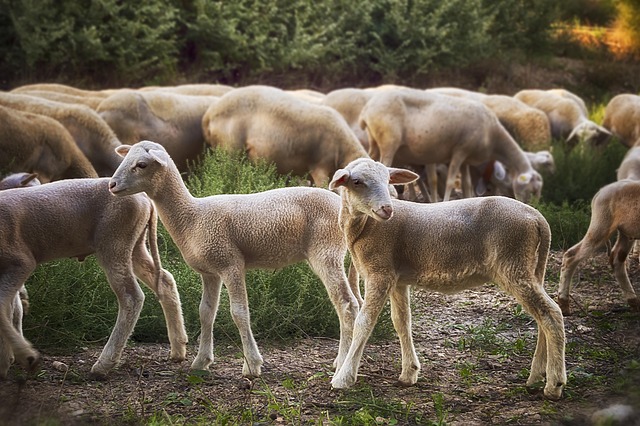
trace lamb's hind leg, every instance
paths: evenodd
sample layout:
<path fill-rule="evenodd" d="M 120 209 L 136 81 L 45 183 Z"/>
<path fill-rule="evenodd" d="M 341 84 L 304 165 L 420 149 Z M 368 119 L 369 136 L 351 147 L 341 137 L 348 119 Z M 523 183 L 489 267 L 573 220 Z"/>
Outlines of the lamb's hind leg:
<path fill-rule="evenodd" d="M 405 386 L 414 385 L 417 381 L 421 366 L 416 353 L 412 335 L 410 301 L 409 286 L 402 286 L 393 288 L 390 295 L 391 314 L 392 320 L 400 342 L 402 357 L 402 371 L 398 381 L 400 385 Z"/>
<path fill-rule="evenodd" d="M 203 287 L 203 291 L 199 309 L 200 322 L 201 326 L 199 349 L 197 354 L 191 365 L 191 369 L 196 370 L 207 370 L 214 360 L 213 349 L 213 327 L 219 306 L 219 302 L 222 283 L 220 276 L 213 274 L 202 274 L 201 276 Z"/>
<path fill-rule="evenodd" d="M 108 281 L 118 300 L 118 313 L 115 325 L 107 342 L 96 363 L 92 366 L 91 373 L 94 377 L 100 379 L 105 377 L 117 364 L 121 357 L 122 353 L 139 317 L 145 297 L 133 273 L 133 267 L 130 261 L 122 261 L 122 258 L 127 258 L 126 249 L 122 249 L 125 254 L 117 256 L 118 260 L 96 253 L 96 257 L 106 274 Z"/>
<path fill-rule="evenodd" d="M 620 287 L 627 302 L 633 310 L 640 311 L 640 302 L 633 288 L 629 279 L 626 267 L 626 262 L 628 255 L 635 242 L 619 232 L 617 240 L 613 248 L 610 258 L 616 279 Z"/>
<path fill-rule="evenodd" d="M 567 381 L 565 359 L 565 342 L 564 323 L 562 313 L 559 307 L 543 289 L 542 284 L 537 284 L 533 279 L 528 286 L 517 287 L 515 296 L 526 311 L 530 313 L 536 321 L 538 326 L 538 337 L 527 385 L 530 386 L 540 381 L 546 376 L 546 384 L 544 390 L 545 397 L 556 400 L 560 398 Z"/>
<path fill-rule="evenodd" d="M 261 367 L 263 363 L 263 359 L 260 353 L 250 326 L 250 315 L 245 280 L 245 270 L 239 268 L 231 267 L 221 275 L 227 289 L 229 297 L 231 315 L 240 335 L 243 347 L 244 360 L 243 369 L 243 376 L 248 377 L 259 377 L 261 374 Z"/>
<path fill-rule="evenodd" d="M 171 348 L 170 359 L 176 362 L 180 362 L 186 359 L 186 347 L 188 340 L 185 328 L 179 293 L 174 278 L 169 272 L 164 269 L 160 268 L 160 278 L 157 288 L 155 278 L 155 266 L 153 261 L 143 244 L 138 244 L 134 250 L 133 257 L 133 263 L 135 275 L 141 279 L 154 293 L 158 298 L 164 314 L 168 336 Z"/>
<path fill-rule="evenodd" d="M 599 247 L 599 244 L 591 238 L 588 231 L 584 239 L 566 251 L 563 256 L 559 282 L 558 297 L 558 303 L 564 315 L 571 315 L 569 295 L 571 288 L 573 275 L 578 267 L 584 260 L 593 256 Z"/>
<path fill-rule="evenodd" d="M 13 357 L 27 372 L 35 372 L 39 367 L 41 362 L 40 355 L 22 335 L 20 331 L 14 327 L 12 315 L 12 304 L 17 300 L 19 287 L 28 277 L 35 267 L 35 264 L 28 266 L 22 264 L 16 263 L 16 267 L 0 271 L 0 379 L 6 378 Z"/>

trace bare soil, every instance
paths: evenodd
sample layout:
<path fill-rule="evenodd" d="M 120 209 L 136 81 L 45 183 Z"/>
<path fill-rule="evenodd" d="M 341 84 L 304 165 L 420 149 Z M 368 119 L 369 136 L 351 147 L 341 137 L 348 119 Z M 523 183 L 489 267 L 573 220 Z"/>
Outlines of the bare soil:
<path fill-rule="evenodd" d="M 416 347 L 422 363 L 421 377 L 415 386 L 404 388 L 395 384 L 400 371 L 400 351 L 397 339 L 368 342 L 357 383 L 350 391 L 331 390 L 332 362 L 337 350 L 337 340 L 321 338 L 308 338 L 285 343 L 259 342 L 265 362 L 262 378 L 251 381 L 241 377 L 242 362 L 241 351 L 234 345 L 218 344 L 211 374 L 202 376 L 189 373 L 189 362 L 195 356 L 195 343 L 190 344 L 188 361 L 178 364 L 167 362 L 168 344 L 131 344 L 125 351 L 121 365 L 104 381 L 91 381 L 89 371 L 101 348 L 95 347 L 64 356 L 44 355 L 42 370 L 34 377 L 26 377 L 18 368 L 12 367 L 9 379 L 0 385 L 0 424 L 14 425 L 37 424 L 139 424 L 168 415 L 175 421 L 179 415 L 186 423 L 325 424 L 342 419 L 344 424 L 367 424 L 366 413 L 374 413 L 368 424 L 489 424 L 588 424 L 594 411 L 616 404 L 626 404 L 636 409 L 636 423 L 640 407 L 640 314 L 630 311 L 623 299 L 603 253 L 583 265 L 579 282 L 572 291 L 574 314 L 566 318 L 568 383 L 563 398 L 557 402 L 545 400 L 541 387 L 527 390 L 524 386 L 535 345 L 536 326 L 531 317 L 521 311 L 513 299 L 492 285 L 450 296 L 417 291 L 413 295 L 413 327 Z M 555 295 L 562 252 L 550 255 L 547 274 L 547 291 Z M 638 260 L 629 260 L 631 279 L 638 276 Z"/>

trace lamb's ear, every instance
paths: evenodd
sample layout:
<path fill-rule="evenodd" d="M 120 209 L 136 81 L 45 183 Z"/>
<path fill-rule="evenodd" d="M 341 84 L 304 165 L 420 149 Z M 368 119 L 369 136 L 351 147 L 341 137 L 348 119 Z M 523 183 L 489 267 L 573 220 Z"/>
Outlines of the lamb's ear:
<path fill-rule="evenodd" d="M 37 179 L 37 173 L 31 173 L 22 178 L 22 179 L 20 182 L 20 186 L 29 186 L 27 185 L 35 179 L 36 181 Z"/>
<path fill-rule="evenodd" d="M 494 177 L 499 180 L 501 181 L 505 179 L 507 174 L 506 170 L 501 162 L 495 160 L 494 165 Z"/>
<path fill-rule="evenodd" d="M 329 189 L 332 190 L 336 189 L 338 187 L 346 185 L 350 178 L 350 172 L 345 169 L 340 169 L 335 172 L 333 177 L 329 185 Z"/>
<path fill-rule="evenodd" d="M 161 166 L 166 167 L 168 163 L 168 154 L 166 151 L 160 150 L 152 149 L 148 151 L 154 160 L 158 162 Z"/>
<path fill-rule="evenodd" d="M 409 170 L 405 169 L 398 168 L 388 167 L 388 170 L 390 175 L 389 184 L 404 184 L 413 182 L 419 178 L 419 175 Z"/>
<path fill-rule="evenodd" d="M 116 148 L 115 147 L 115 152 L 120 155 L 120 156 L 125 157 L 131 148 L 131 146 L 129 145 L 121 145 Z"/>

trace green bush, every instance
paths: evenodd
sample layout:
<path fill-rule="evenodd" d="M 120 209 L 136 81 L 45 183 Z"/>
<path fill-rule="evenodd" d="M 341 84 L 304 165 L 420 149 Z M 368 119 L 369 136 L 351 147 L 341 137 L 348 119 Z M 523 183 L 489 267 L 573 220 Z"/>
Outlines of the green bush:
<path fill-rule="evenodd" d="M 25 319 L 25 335 L 38 347 L 49 351 L 72 348 L 92 343 L 103 344 L 110 333 L 116 318 L 117 310 L 116 299 L 94 257 L 90 256 L 82 264 L 70 259 L 41 264 L 27 282 L 32 309 Z M 303 336 L 325 336 L 337 338 L 339 334 L 338 318 L 321 281 L 304 262 L 276 271 L 253 270 L 248 272 L 246 280 L 254 335 L 259 339 L 287 339 Z M 275 166 L 264 163 L 252 164 L 242 154 L 232 155 L 217 150 L 209 151 L 201 164 L 195 167 L 187 185 L 194 196 L 200 197 L 223 193 L 250 193 L 286 186 L 287 178 L 276 174 Z M 163 267 L 172 273 L 177 282 L 183 308 L 187 330 L 191 342 L 195 342 L 200 328 L 198 311 L 202 289 L 200 276 L 185 264 L 177 248 L 160 223 L 158 237 Z M 156 297 L 143 286 L 147 298 L 132 338 L 141 342 L 167 342 L 164 316 Z M 238 332 L 231 318 L 226 291 L 223 290 L 218 314 L 214 328 L 214 337 L 218 340 L 239 342 Z M 376 337 L 391 335 L 392 326 L 387 308 L 376 330 Z"/>

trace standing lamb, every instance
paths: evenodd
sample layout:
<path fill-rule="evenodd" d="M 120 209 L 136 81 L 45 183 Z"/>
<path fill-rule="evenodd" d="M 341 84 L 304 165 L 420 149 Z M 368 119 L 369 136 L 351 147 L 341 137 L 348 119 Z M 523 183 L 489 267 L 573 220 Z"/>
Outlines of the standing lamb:
<path fill-rule="evenodd" d="M 2 138 L 0 138 L 0 170 L 11 172 L 30 172 L 37 173 L 41 181 L 45 183 L 54 180 L 69 178 L 97 177 L 97 173 L 89 161 L 80 150 L 67 130 L 57 121 L 51 118 L 18 110 L 0 105 L 0 129 L 2 129 Z"/>
<path fill-rule="evenodd" d="M 609 258 L 617 281 L 621 288 L 625 298 L 632 309 L 640 312 L 640 301 L 636 295 L 630 282 L 626 268 L 626 261 L 636 239 L 640 239 L 640 220 L 638 209 L 640 202 L 640 181 L 624 179 L 607 185 L 600 189 L 594 196 L 591 203 L 592 216 L 588 229 L 583 239 L 565 252 L 563 256 L 558 294 L 558 301 L 563 313 L 568 316 L 571 312 L 569 296 L 572 278 L 576 270 L 582 261 L 591 257 L 608 242 L 610 236 L 617 230 L 617 238 Z"/>
<path fill-rule="evenodd" d="M 620 94 L 612 98 L 606 106 L 603 121 L 603 126 L 619 139 L 622 144 L 628 147 L 632 147 L 640 142 L 640 96 L 633 94 Z"/>
<path fill-rule="evenodd" d="M 336 369 L 341 366 L 351 341 L 353 323 L 359 307 L 356 298 L 349 286 L 344 269 L 344 261 L 347 249 L 337 221 L 341 198 L 327 189 L 303 187 L 276 189 L 255 194 L 221 195 L 198 198 L 191 196 L 171 158 L 160 144 L 144 140 L 132 146 L 123 145 L 117 151 L 126 158 L 110 180 L 110 190 L 115 195 L 127 195 L 145 191 L 153 201 L 158 210 L 159 217 L 179 249 L 186 263 L 202 276 L 203 292 L 200 308 L 201 333 L 198 353 L 191 367 L 205 371 L 213 361 L 213 342 L 212 329 L 218 307 L 222 282 L 227 287 L 232 317 L 240 333 L 244 355 L 243 376 L 260 377 L 263 360 L 252 333 L 245 281 L 245 270 L 253 268 L 278 269 L 305 259 L 323 282 L 340 320 L 340 341 L 338 355 L 334 363 Z"/>
<path fill-rule="evenodd" d="M 19 110 L 47 116 L 56 120 L 64 126 L 74 139 L 77 145 L 90 162 L 99 176 L 111 176 L 120 163 L 121 159 L 115 152 L 115 148 L 121 144 L 113 131 L 107 124 L 94 110 L 82 105 L 75 105 L 58 102 L 26 95 L 7 93 L 0 93 L 0 105 Z"/>
<path fill-rule="evenodd" d="M 340 227 L 343 231 L 355 266 L 365 283 L 364 303 L 355 321 L 352 344 L 344 362 L 331 381 L 333 388 L 348 388 L 354 384 L 365 345 L 386 302 L 390 297 L 392 321 L 399 337 L 402 355 L 402 371 L 398 379 L 401 384 L 414 385 L 421 369 L 412 338 L 409 287 L 415 285 L 445 293 L 453 293 L 494 281 L 506 292 L 514 296 L 524 309 L 532 315 L 538 324 L 538 338 L 527 386 L 547 378 L 544 393 L 548 398 L 559 399 L 567 379 L 564 360 L 565 339 L 563 318 L 560 309 L 544 290 L 544 277 L 551 237 L 548 223 L 536 209 L 515 200 L 504 197 L 474 198 L 434 204 L 422 204 L 390 199 L 387 184 L 409 183 L 418 177 L 408 170 L 389 168 L 370 159 L 359 159 L 336 172 L 329 189 L 342 188 L 342 205 L 339 218 Z"/>
<path fill-rule="evenodd" d="M 188 171 L 189 163 L 196 162 L 203 153 L 206 147 L 202 127 L 202 117 L 209 106 L 217 102 L 218 97 L 185 95 L 161 90 L 140 91 L 130 90 L 120 90 L 107 98 L 100 104 L 97 110 L 99 114 L 115 132 L 121 142 L 125 144 L 133 144 L 146 139 L 160 140 L 174 160 L 181 172 Z"/>
<path fill-rule="evenodd" d="M 115 326 L 101 354 L 91 370 L 95 377 L 104 377 L 117 364 L 142 308 L 144 297 L 135 276 L 140 278 L 158 297 L 164 313 L 171 347 L 171 359 L 177 361 L 185 360 L 187 338 L 175 281 L 169 272 L 161 268 L 156 239 L 157 215 L 152 202 L 143 194 L 128 197 L 116 198 L 109 193 L 109 178 L 63 180 L 29 188 L 12 189 L 0 192 L 0 378 L 6 378 L 12 354 L 25 369 L 35 370 L 40 362 L 40 356 L 28 341 L 12 326 L 9 315 L 11 302 L 19 289 L 39 264 L 58 259 L 76 257 L 80 260 L 94 253 L 118 299 L 118 314 Z M 144 243 L 148 239 L 151 250 L 151 256 Z"/>
<path fill-rule="evenodd" d="M 344 166 L 353 159 L 367 156 L 366 152 L 343 118 L 332 108 L 307 102 L 277 88 L 265 86 L 249 86 L 235 89 L 223 96 L 207 110 L 202 122 L 206 141 L 213 147 L 220 147 L 229 151 L 245 151 L 250 159 L 254 161 L 261 159 L 275 163 L 279 173 L 300 176 L 310 175 L 316 186 L 326 186 L 332 174 L 339 168 Z"/>
<path fill-rule="evenodd" d="M 545 90 L 532 89 L 521 91 L 515 94 L 515 98 L 546 113 L 551 126 L 551 133 L 553 138 L 566 140 L 570 146 L 575 146 L 579 141 L 583 140 L 595 146 L 600 146 L 607 143 L 611 134 L 606 128 L 597 124 L 589 119 L 585 104 L 576 100 L 577 96 L 565 91 L 559 93 L 557 89 Z"/>
<path fill-rule="evenodd" d="M 516 198 L 526 202 L 540 195 L 542 184 L 542 177 L 533 167 L 523 151 L 499 122 L 494 113 L 480 102 L 412 89 L 398 89 L 379 92 L 364 106 L 360 116 L 361 127 L 366 128 L 370 144 L 369 156 L 387 165 L 433 165 L 428 170 L 428 179 L 432 198 L 437 199 L 437 178 L 434 165 L 438 163 L 449 164 L 444 201 L 449 200 L 458 174 L 462 172 L 462 184 L 465 197 L 473 196 L 469 174 L 466 169 L 468 165 L 478 165 L 494 159 L 502 162 L 509 171 Z"/>

